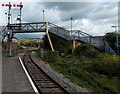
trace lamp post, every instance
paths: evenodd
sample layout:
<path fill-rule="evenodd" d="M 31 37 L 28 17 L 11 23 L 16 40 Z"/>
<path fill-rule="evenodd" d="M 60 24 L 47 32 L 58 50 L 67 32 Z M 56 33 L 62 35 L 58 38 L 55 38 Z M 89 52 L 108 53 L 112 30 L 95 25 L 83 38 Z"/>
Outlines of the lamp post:
<path fill-rule="evenodd" d="M 117 54 L 119 54 L 119 47 L 118 40 L 119 42 L 118 37 L 117 27 L 116 26 L 112 26 L 110 27 L 115 28 L 116 36 L 116 46 Z"/>
<path fill-rule="evenodd" d="M 72 54 L 74 52 L 75 46 L 75 40 L 73 38 L 73 45 Z M 72 22 L 73 18 L 71 16 L 71 39 L 73 34 L 72 33 Z"/>
<path fill-rule="evenodd" d="M 44 21 L 44 13 L 45 11 L 43 9 L 43 23 Z"/>
<path fill-rule="evenodd" d="M 72 20 L 73 18 L 71 16 L 71 37 L 72 35 Z"/>

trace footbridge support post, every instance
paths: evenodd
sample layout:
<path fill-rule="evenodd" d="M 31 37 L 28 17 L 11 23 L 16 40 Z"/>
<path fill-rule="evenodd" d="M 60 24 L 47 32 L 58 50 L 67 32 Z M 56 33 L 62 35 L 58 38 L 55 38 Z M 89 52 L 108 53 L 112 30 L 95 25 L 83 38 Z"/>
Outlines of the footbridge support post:
<path fill-rule="evenodd" d="M 75 44 L 75 40 L 73 40 L 73 45 L 72 54 L 74 52 L 76 45 Z"/>
<path fill-rule="evenodd" d="M 55 51 L 53 47 L 53 45 L 48 31 L 48 22 L 46 22 L 46 32 L 49 42 L 50 45 L 53 52 Z"/>

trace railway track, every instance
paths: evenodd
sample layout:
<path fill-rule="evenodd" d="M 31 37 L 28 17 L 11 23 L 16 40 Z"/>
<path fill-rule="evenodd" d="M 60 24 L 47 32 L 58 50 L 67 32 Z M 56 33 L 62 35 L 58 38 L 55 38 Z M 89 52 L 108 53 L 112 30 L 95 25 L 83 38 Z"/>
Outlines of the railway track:
<path fill-rule="evenodd" d="M 68 92 L 55 81 L 50 77 L 41 69 L 40 68 L 36 63 L 35 65 L 35 62 L 31 59 L 30 55 L 32 51 L 29 51 L 25 53 L 23 57 L 23 61 L 26 68 L 29 74 L 33 81 L 33 82 L 38 90 L 40 92 L 38 93 L 44 94 L 48 93 L 49 94 L 71 94 Z"/>

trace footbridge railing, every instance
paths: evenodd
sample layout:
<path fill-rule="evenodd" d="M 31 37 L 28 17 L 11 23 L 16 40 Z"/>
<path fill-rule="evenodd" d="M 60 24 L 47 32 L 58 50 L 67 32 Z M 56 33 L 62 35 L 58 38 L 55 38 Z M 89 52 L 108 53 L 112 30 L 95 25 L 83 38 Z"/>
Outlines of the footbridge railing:
<path fill-rule="evenodd" d="M 102 39 L 94 37 L 86 33 L 79 30 L 74 30 L 70 31 L 58 26 L 51 23 L 49 23 L 49 32 L 56 35 L 57 36 L 61 37 L 67 40 L 77 40 L 85 43 L 88 44 L 94 45 L 98 48 L 103 50 L 108 53 L 110 53 L 116 55 L 116 54 L 112 49 L 107 43 L 107 42 Z"/>
<path fill-rule="evenodd" d="M 2 36 L 2 40 L 4 40 L 8 33 L 8 31 L 7 26 L 3 27 L 2 28 L 1 34 Z"/>
<path fill-rule="evenodd" d="M 12 29 L 12 32 L 15 33 L 29 33 L 33 32 L 31 33 L 38 32 L 45 32 L 45 27 L 46 23 L 44 22 L 37 22 L 35 23 L 25 23 L 17 24 L 13 24 L 9 25 L 10 29 Z"/>
<path fill-rule="evenodd" d="M 108 42 L 106 42 L 103 40 L 92 36 L 86 33 L 79 30 L 74 30 L 70 31 L 56 25 L 48 22 L 48 31 L 49 32 L 55 35 L 65 39 L 68 40 L 75 40 L 80 41 L 84 43 L 94 45 L 98 48 L 103 50 L 107 52 L 107 53 L 116 54 L 107 43 Z M 47 28 L 46 24 L 47 22 L 37 22 L 33 23 L 28 23 L 14 24 L 10 24 L 10 25 L 5 27 L 2 32 L 3 36 L 3 39 L 7 36 L 8 32 L 8 31 L 14 33 L 27 33 L 42 32 L 46 32 L 46 28 Z"/>

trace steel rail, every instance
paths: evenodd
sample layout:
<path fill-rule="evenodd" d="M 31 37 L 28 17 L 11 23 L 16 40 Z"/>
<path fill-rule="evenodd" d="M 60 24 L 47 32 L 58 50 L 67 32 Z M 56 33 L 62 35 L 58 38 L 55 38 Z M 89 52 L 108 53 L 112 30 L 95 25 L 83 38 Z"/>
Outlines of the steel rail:
<path fill-rule="evenodd" d="M 30 55 L 31 53 L 31 51 L 29 51 L 25 53 L 23 57 L 23 61 L 24 65 L 26 68 L 29 74 L 33 81 L 39 92 L 39 93 L 44 94 L 48 93 L 53 94 L 53 93 L 56 94 L 71 94 L 67 91 L 55 81 L 42 70 L 32 59 Z"/>

